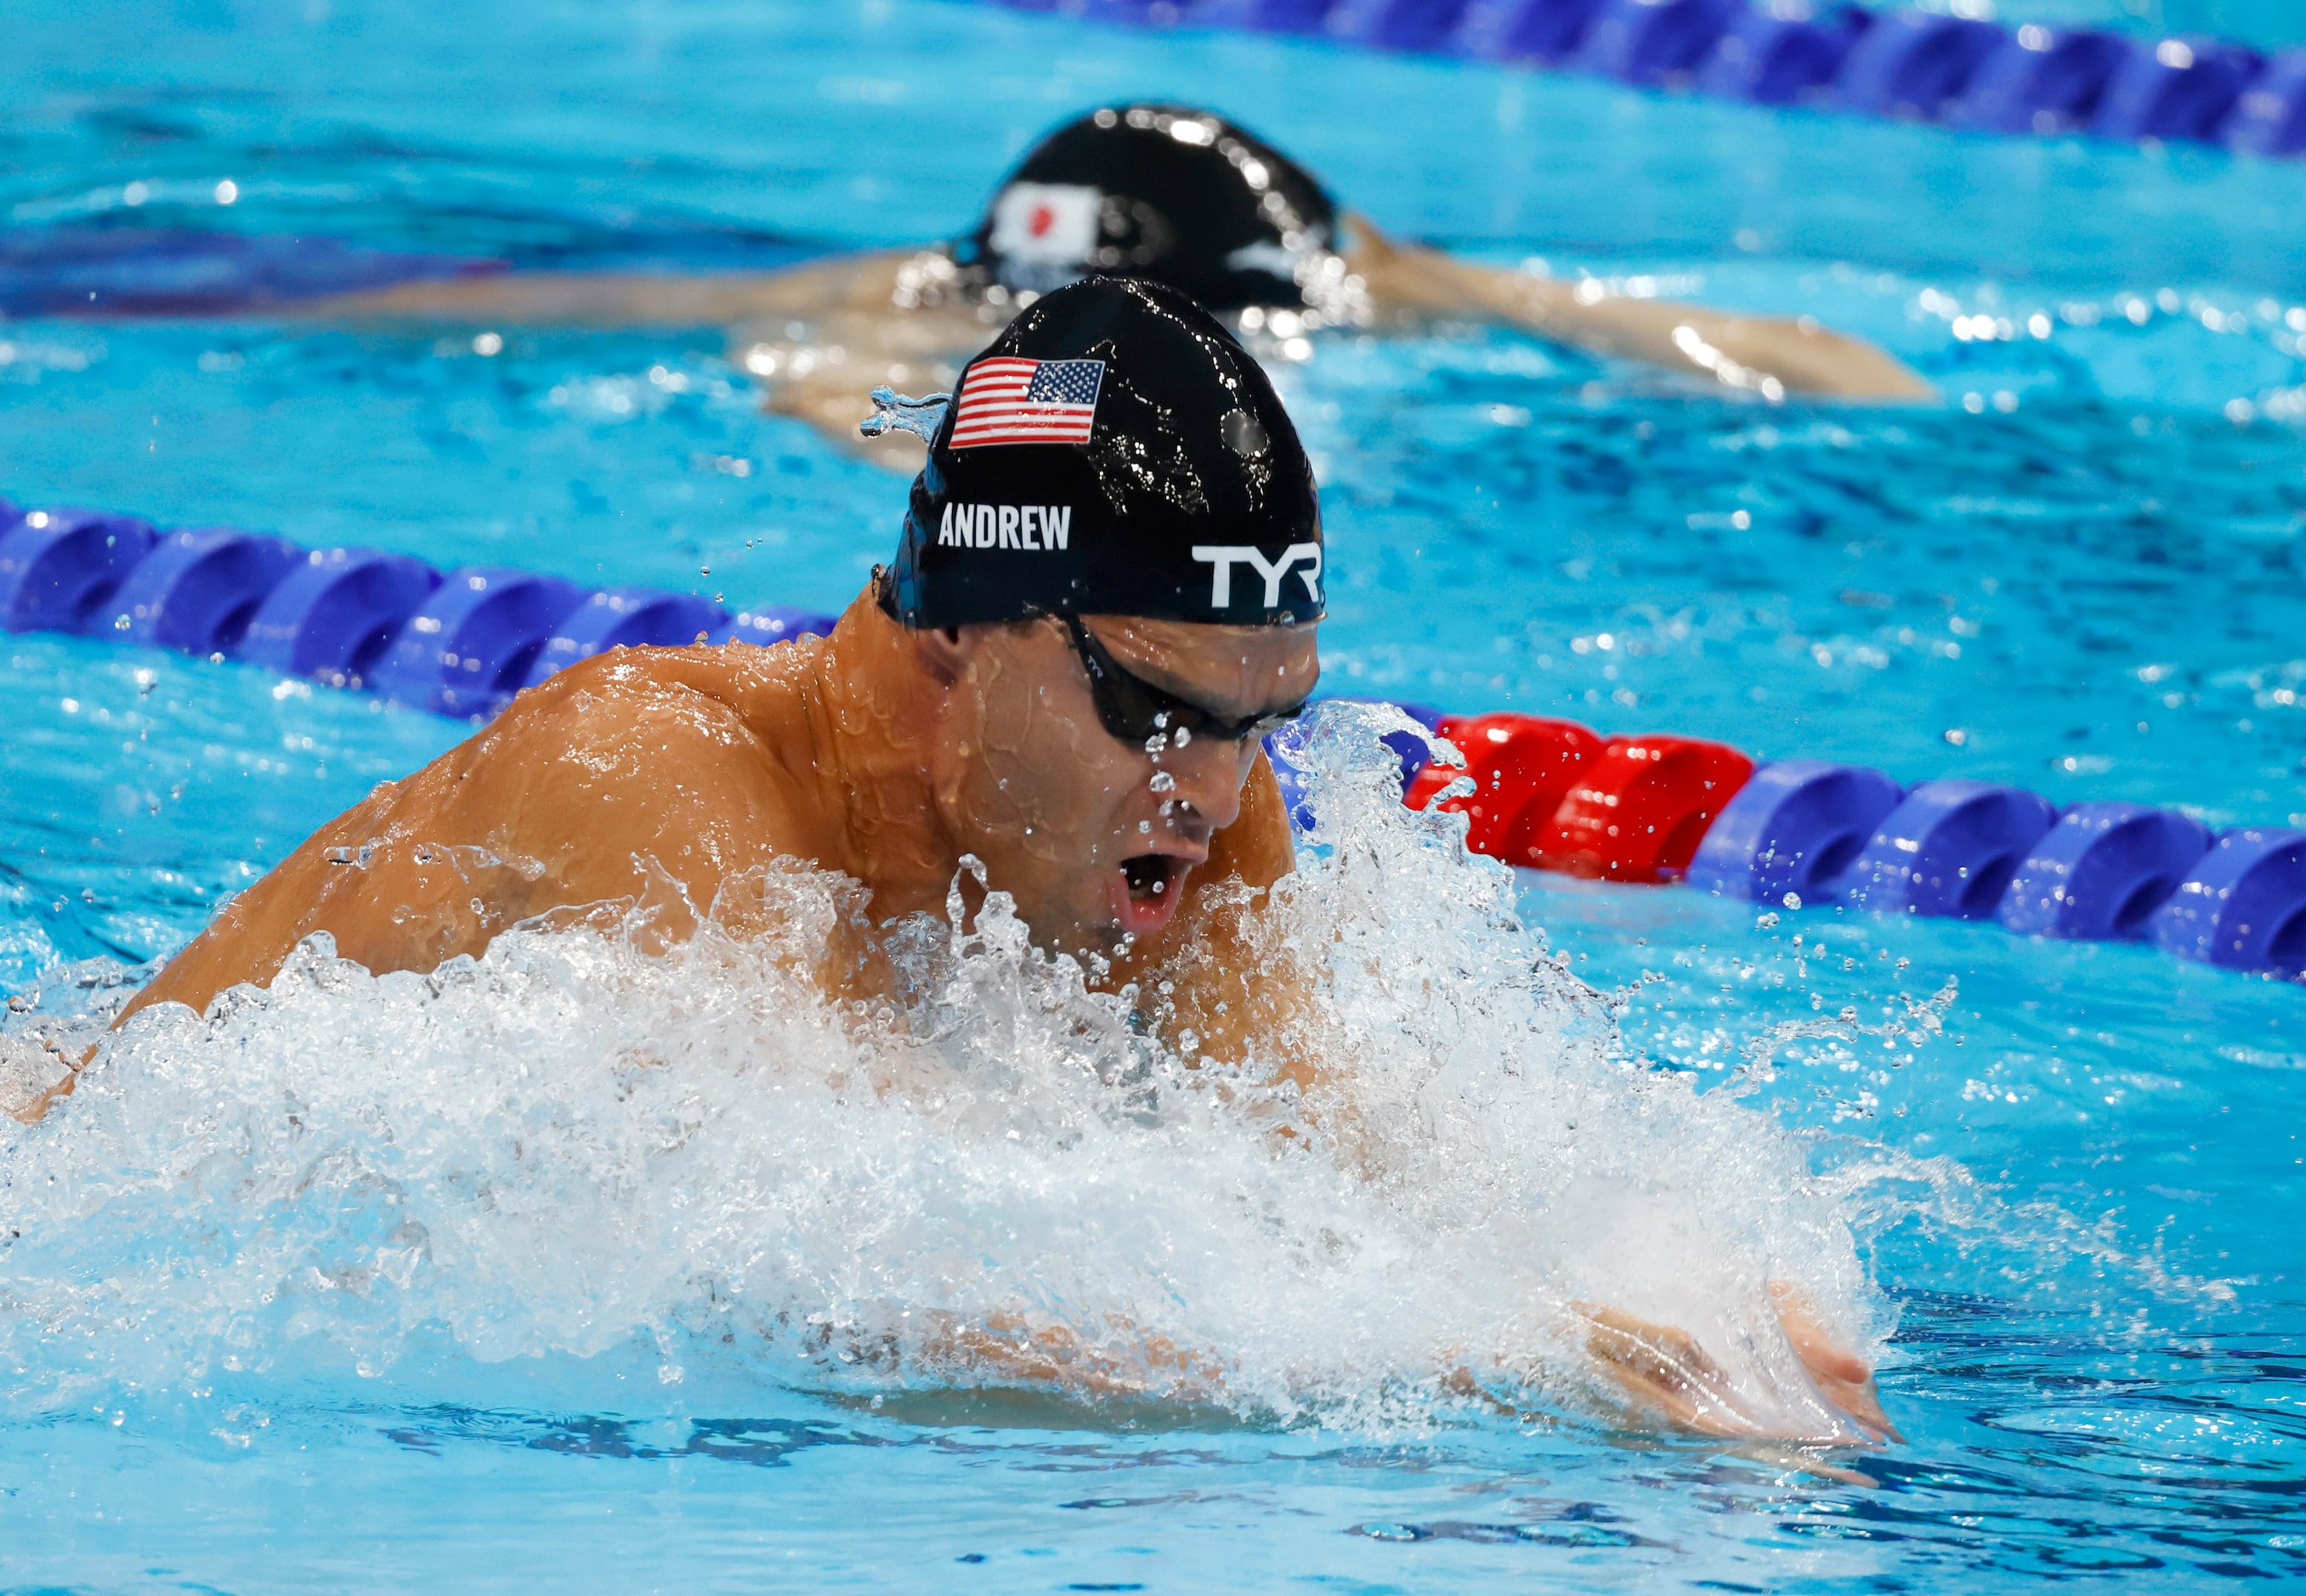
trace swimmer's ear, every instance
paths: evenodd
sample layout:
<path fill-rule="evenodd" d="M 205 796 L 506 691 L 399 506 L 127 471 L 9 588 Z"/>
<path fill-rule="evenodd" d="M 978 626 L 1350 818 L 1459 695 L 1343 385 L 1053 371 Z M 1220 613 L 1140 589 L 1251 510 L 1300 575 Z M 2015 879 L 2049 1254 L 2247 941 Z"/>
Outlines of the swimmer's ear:
<path fill-rule="evenodd" d="M 960 678 L 973 650 L 961 627 L 912 629 L 909 634 L 924 666 L 941 687 L 952 687 Z"/>

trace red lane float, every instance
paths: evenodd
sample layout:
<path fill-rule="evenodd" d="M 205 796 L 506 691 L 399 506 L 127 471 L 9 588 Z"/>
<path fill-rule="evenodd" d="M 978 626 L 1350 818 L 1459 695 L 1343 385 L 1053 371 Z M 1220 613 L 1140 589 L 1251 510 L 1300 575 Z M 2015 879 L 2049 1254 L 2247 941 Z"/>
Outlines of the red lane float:
<path fill-rule="evenodd" d="M 1408 807 L 1423 810 L 1449 782 L 1469 776 L 1476 785 L 1475 793 L 1443 801 L 1441 811 L 1469 815 L 1468 847 L 1517 865 L 1536 865 L 1535 839 L 1567 794 L 1578 772 L 1603 750 L 1603 740 L 1593 730 L 1572 721 L 1502 713 L 1474 716 L 1443 716 L 1435 730 L 1465 754 L 1468 764 L 1462 769 L 1426 764 L 1409 783 L 1404 796 Z"/>
<path fill-rule="evenodd" d="M 1656 883 L 1680 879 L 1714 817 L 1746 783 L 1755 766 L 1750 757 L 1726 745 L 1684 737 L 1613 737 L 1578 773 L 1536 841 L 1537 862 L 1543 868 L 1575 875 L 1623 882 Z"/>
<path fill-rule="evenodd" d="M 1440 802 L 1440 810 L 1469 815 L 1467 847 L 1512 864 L 1613 881 L 1652 883 L 1679 879 L 1712 823 L 1755 768 L 1750 757 L 1723 744 L 1672 736 L 1603 738 L 1576 722 L 1503 713 L 1440 717 L 1434 730 L 1467 756 L 1463 769 L 1429 764 L 1407 784 L 1405 805 L 1422 810 L 1453 781 L 1470 776 L 1475 791 Z"/>

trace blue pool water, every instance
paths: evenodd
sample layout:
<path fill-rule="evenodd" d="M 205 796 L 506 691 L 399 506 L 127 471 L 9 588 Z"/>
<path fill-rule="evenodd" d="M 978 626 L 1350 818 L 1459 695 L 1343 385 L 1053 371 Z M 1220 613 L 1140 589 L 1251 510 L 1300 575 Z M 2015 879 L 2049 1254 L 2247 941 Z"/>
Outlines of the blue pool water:
<path fill-rule="evenodd" d="M 2182 1588 L 2306 1573 L 2302 994 L 2127 946 L 2026 943 L 1994 931 L 1481 874 L 1394 817 L 1366 822 L 1402 898 L 1381 925 L 1332 861 L 1309 909 L 1461 995 L 1458 1010 L 1353 1000 L 1482 1115 L 1402 1132 L 1404 1156 L 1474 1169 L 1542 1217 L 1381 1204 L 1263 1168 L 1221 1118 L 1195 1144 L 1106 1133 L 1039 1041 L 959 1046 L 1023 1142 L 841 1106 L 764 1073 L 880 1043 L 808 1029 L 763 969 L 663 965 L 539 938 L 436 990 L 315 967 L 275 1004 L 143 1032 L 62 1115 L 0 1141 L 0 1587 L 13 1589 L 1454 1589 L 1977 1590 L 2126 1576 Z M 1931 410 L 1767 409 L 1495 333 L 1321 347 L 1282 380 L 1321 469 L 1336 585 L 1323 652 L 1332 687 L 1716 737 L 1747 748 L 2178 806 L 2213 824 L 2306 824 L 2306 167 L 1759 113 L 1559 80 L 1255 38 L 1140 34 L 929 1 L 439 7 L 321 0 L 84 7 L 28 0 L 0 66 L 0 203 L 10 226 L 188 226 L 540 262 L 722 264 L 950 234 L 1036 132 L 1101 96 L 1189 96 L 1258 126 L 1388 228 L 1721 304 L 1815 314 L 1892 346 L 1949 395 Z M 835 608 L 893 544 L 899 480 L 760 414 L 717 334 L 515 334 L 490 358 L 465 339 L 220 322 L 0 324 L 0 494 L 560 572 Z M 460 728 L 241 669 L 46 636 L 0 643 L 0 983 L 39 1020 L 106 997 L 325 818 L 450 745 Z M 1518 1420 L 1474 1413 L 1407 1378 L 1399 1333 L 1505 1322 L 1510 1293 L 1568 1279 L 1643 1301 L 1740 1302 L 1767 1259 L 1798 1268 L 1882 1359 L 1883 1399 L 1907 1436 L 1842 1483 L 1781 1455 L 1611 1431 L 1544 1378 Z M 807 1353 L 803 1325 L 881 1327 L 944 1290 L 1217 1329 L 1258 1409 L 1073 1408 Z M 2019 13 L 2293 39 L 2288 8 L 2044 4 Z M 1481 909 L 1500 891 L 1607 1004 L 1527 970 L 1540 945 Z M 1032 1011 L 1041 977 L 986 952 L 970 968 Z M 634 1083 L 627 1050 L 679 1050 L 679 1081 Z"/>

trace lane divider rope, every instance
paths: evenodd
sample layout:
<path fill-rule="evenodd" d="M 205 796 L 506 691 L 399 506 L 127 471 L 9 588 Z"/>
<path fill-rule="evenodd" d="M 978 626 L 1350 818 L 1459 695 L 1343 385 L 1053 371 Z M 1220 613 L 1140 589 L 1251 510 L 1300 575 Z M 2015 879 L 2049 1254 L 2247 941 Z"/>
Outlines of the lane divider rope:
<path fill-rule="evenodd" d="M 740 641 L 767 645 L 831 629 L 833 619 L 795 608 L 763 605 L 735 612 L 697 596 L 631 585 L 589 590 L 556 577 L 502 568 L 470 567 L 444 573 L 413 557 L 354 547 L 310 550 L 230 526 L 162 531 L 136 517 L 77 508 L 19 509 L 0 500 L 0 629 L 59 631 L 247 661 L 280 672 L 378 694 L 392 702 L 478 721 L 494 714 L 517 692 L 575 661 L 616 646 Z"/>
<path fill-rule="evenodd" d="M 1961 779 L 1927 780 L 1909 789 L 1877 769 L 1803 759 L 1762 763 L 1725 744 L 1680 736 L 1602 736 L 1576 722 L 1511 713 L 1459 716 L 1396 704 L 1465 756 L 1463 769 L 1435 763 L 1405 734 L 1388 739 L 1403 758 L 1405 804 L 1466 815 L 1468 847 L 1512 865 L 1616 882 L 1685 884 L 1713 894 L 1794 909 L 1839 901 L 1879 913 L 1992 921 L 2021 935 L 2072 940 L 2146 940 L 2195 961 L 2293 977 L 2306 974 L 2306 831 L 2246 826 L 2216 833 L 2180 813 L 2122 802 L 2082 802 L 2063 809 L 2025 789 Z M 1318 837 L 1320 825 L 1285 747 L 1268 741 L 1294 824 Z"/>
<path fill-rule="evenodd" d="M 2306 972 L 2306 831 L 2247 826 L 2215 834 L 2185 815 L 2134 804 L 2095 802 L 2063 808 L 2027 789 L 1965 780 L 1926 781 L 1909 789 L 1879 770 L 1800 759 L 1764 763 L 1719 741 L 1663 735 L 1604 737 L 1576 722 L 1510 713 L 1464 716 L 1397 705 L 1465 756 L 1464 769 L 1432 763 L 1425 741 L 1395 733 L 1407 806 L 1465 815 L 1469 848 L 1517 866 L 1626 883 L 1682 883 L 1719 895 L 1790 908 L 1839 901 L 1882 913 L 1994 921 L 2022 935 L 2086 940 L 2150 940 L 2184 958 L 2292 977 Z M 586 589 L 551 576 L 482 566 L 444 572 L 409 556 L 354 547 L 312 550 L 233 527 L 163 530 L 136 517 L 77 508 L 19 509 L 0 500 L 0 628 L 106 638 L 248 663 L 478 723 L 556 670 L 614 646 L 741 641 L 766 645 L 832 630 L 833 618 L 773 605 L 732 612 L 704 598 L 636 585 Z M 1299 830 L 1320 834 L 1284 734 L 1266 744 Z"/>
<path fill-rule="evenodd" d="M 1011 10 L 1067 13 L 1127 25 L 1229 29 L 1324 38 L 1380 49 L 1588 73 L 1635 85 L 1771 106 L 1804 105 L 1988 132 L 2088 135 L 2130 141 L 2195 141 L 2264 157 L 2306 151 L 2306 48 L 2267 55 L 2242 45 L 2198 36 L 2140 37 L 2097 30 L 2017 26 L 1943 13 L 1747 0 L 993 0 Z"/>

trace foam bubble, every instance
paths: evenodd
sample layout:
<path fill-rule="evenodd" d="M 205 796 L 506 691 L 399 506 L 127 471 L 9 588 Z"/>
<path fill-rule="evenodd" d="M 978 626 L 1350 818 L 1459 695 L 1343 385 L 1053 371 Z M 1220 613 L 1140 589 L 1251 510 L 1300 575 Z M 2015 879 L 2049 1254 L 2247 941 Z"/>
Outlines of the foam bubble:
<path fill-rule="evenodd" d="M 1320 825 L 1257 930 L 1260 968 L 1311 972 L 1294 1042 L 1320 1047 L 1326 1079 L 1301 1089 L 1277 1057 L 1200 1065 L 1162 1045 L 1069 960 L 1039 954 L 997 893 L 969 928 L 921 921 L 893 941 L 904 1000 L 827 1000 L 818 968 L 858 907 L 853 885 L 798 866 L 747 879 L 688 943 L 659 951 L 644 907 L 524 926 L 432 974 L 371 976 L 314 937 L 267 990 L 235 989 L 206 1015 L 149 1009 L 111 1040 L 63 1108 L 0 1142 L 8 1222 L 0 1352 L 18 1405 L 71 1400 L 84 1386 L 155 1388 L 299 1359 L 383 1372 L 443 1333 L 474 1361 L 653 1346 L 667 1380 L 702 1362 L 794 1385 L 875 1391 L 1048 1377 L 1074 1388 L 1217 1402 L 1254 1417 L 1388 1430 L 1436 1423 L 1471 1401 L 1558 1411 L 1593 1395 L 1571 1303 L 1601 1302 L 1693 1331 L 1756 1412 L 1821 1429 L 1819 1403 L 1776 1331 L 1764 1282 L 1804 1282 L 1829 1323 L 1866 1346 L 1888 1322 L 1857 1260 L 1845 1205 L 1764 1114 L 1623 1054 L 1608 1001 L 1573 977 L 1516 918 L 1511 874 L 1462 849 L 1462 818 L 1402 809 L 1392 757 L 1373 738 L 1403 723 L 1389 711 L 1338 704 L 1313 716 L 1298 747 Z"/>

